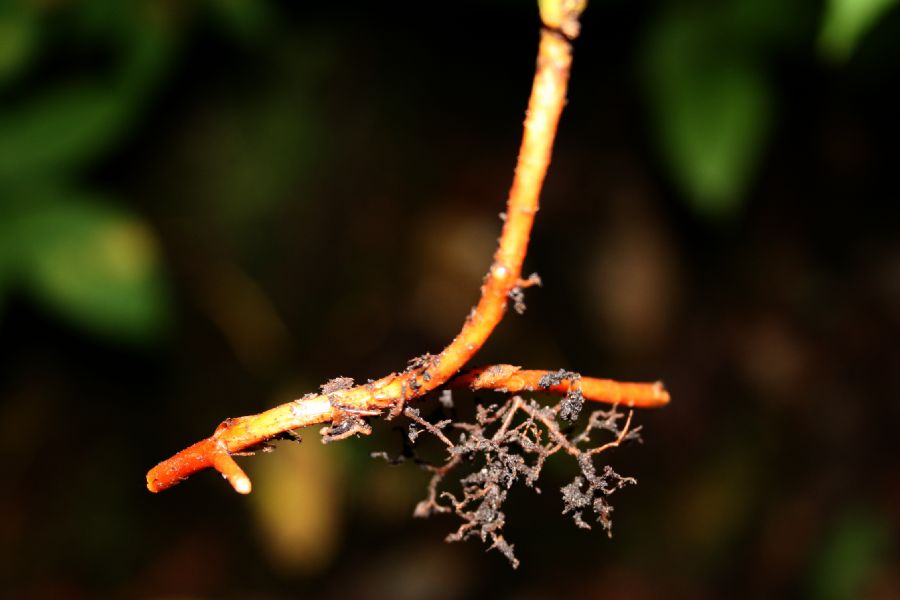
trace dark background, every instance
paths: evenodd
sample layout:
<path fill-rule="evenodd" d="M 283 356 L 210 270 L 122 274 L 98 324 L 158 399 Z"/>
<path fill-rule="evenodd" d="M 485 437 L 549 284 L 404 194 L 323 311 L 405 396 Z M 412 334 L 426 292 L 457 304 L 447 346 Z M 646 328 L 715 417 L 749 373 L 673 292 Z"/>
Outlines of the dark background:
<path fill-rule="evenodd" d="M 574 528 L 556 491 L 574 472 L 562 457 L 545 470 L 541 495 L 516 487 L 508 503 L 507 537 L 523 563 L 517 571 L 478 542 L 442 543 L 458 523 L 451 517 L 411 518 L 428 476 L 411 465 L 392 467 L 368 457 L 371 450 L 399 450 L 399 433 L 380 421 L 372 437 L 322 447 L 311 430 L 303 441 L 242 462 L 255 482 L 253 495 L 241 497 L 210 471 L 158 496 L 145 491 L 144 474 L 153 464 L 205 436 L 225 417 L 250 414 L 303 395 L 335 375 L 376 378 L 451 340 L 474 301 L 496 241 L 533 71 L 539 22 L 532 2 L 366 3 L 86 1 L 0 3 L 0 553 L 0 583 L 15 598 L 172 597 L 608 598 L 735 597 L 892 598 L 900 597 L 900 457 L 898 447 L 900 248 L 896 148 L 900 133 L 900 11 L 880 1 L 593 2 L 584 15 L 571 86 L 525 269 L 541 273 L 545 287 L 528 291 L 526 315 L 509 314 L 476 359 L 631 380 L 664 380 L 673 395 L 670 407 L 636 414 L 645 441 L 602 456 L 639 483 L 614 495 L 615 537 Z"/>

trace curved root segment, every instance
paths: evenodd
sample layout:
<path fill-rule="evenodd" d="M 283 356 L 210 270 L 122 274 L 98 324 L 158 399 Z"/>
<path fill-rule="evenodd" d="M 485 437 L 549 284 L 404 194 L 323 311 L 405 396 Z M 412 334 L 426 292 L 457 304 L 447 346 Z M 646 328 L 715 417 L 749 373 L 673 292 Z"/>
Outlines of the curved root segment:
<path fill-rule="evenodd" d="M 321 423 L 330 423 L 327 440 L 341 439 L 347 432 L 366 433 L 360 415 L 371 415 L 386 410 L 398 415 L 406 403 L 442 386 L 459 372 L 482 346 L 504 315 L 510 294 L 523 284 L 521 272 L 540 193 L 549 163 L 560 115 L 564 105 L 571 62 L 571 40 L 578 33 L 578 17 L 585 3 L 578 0 L 542 0 L 540 4 L 545 26 L 541 33 L 536 71 L 524 126 L 524 133 L 514 177 L 507 204 L 506 217 L 497 251 L 481 288 L 481 298 L 455 339 L 437 356 L 426 356 L 413 362 L 407 371 L 354 387 L 339 385 L 276 407 L 259 414 L 227 420 L 219 426 L 213 436 L 195 444 L 157 465 L 147 475 L 147 488 L 154 493 L 173 486 L 196 472 L 210 467 L 219 471 L 239 493 L 250 493 L 250 480 L 231 458 L 233 454 L 251 450 L 298 428 Z M 640 406 L 656 406 L 668 403 L 668 396 L 659 384 L 619 384 L 611 381 L 582 378 L 575 384 L 586 399 Z M 568 394 L 573 382 L 547 379 L 541 386 L 542 371 L 515 371 L 509 381 L 493 376 L 474 386 L 489 389 L 541 389 Z M 351 427 L 344 431 L 339 423 L 350 423 Z"/>

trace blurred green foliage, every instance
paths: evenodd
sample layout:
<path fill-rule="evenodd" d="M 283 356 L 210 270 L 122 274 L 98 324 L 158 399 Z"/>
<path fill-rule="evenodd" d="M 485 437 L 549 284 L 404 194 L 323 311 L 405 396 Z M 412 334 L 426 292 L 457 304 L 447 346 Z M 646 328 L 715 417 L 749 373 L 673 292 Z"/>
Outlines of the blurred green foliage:
<path fill-rule="evenodd" d="M 659 15 L 647 34 L 643 59 L 643 69 L 647 99 L 661 156 L 676 183 L 692 206 L 702 216 L 716 218 L 733 214 L 739 207 L 756 171 L 774 122 L 777 100 L 768 66 L 774 54 L 803 34 L 805 3 L 786 3 L 770 0 L 749 3 L 742 0 L 729 0 L 725 2 L 671 2 Z"/>
<path fill-rule="evenodd" d="M 258 39 L 261 32 L 266 30 L 275 18 L 272 5 L 268 1 L 252 0 L 210 0 L 208 4 L 211 19 L 217 21 L 222 27 L 233 35 L 246 42 L 252 42 Z"/>
<path fill-rule="evenodd" d="M 264 4 L 242 0 L 213 0 L 184 7 L 151 1 L 92 0 L 74 3 L 45 3 L 4 0 L 0 8 L 0 297 L 15 290 L 26 291 L 41 304 L 84 330 L 122 341 L 148 340 L 165 331 L 169 307 L 164 271 L 154 231 L 140 217 L 124 207 L 128 204 L 90 183 L 90 171 L 115 151 L 142 117 L 165 78 L 192 10 L 205 9 L 236 35 L 247 40 L 269 19 Z M 63 73 L 46 79 L 44 72 Z"/>
<path fill-rule="evenodd" d="M 664 4 L 645 37 L 642 68 L 646 98 L 660 155 L 679 190 L 699 215 L 712 219 L 731 216 L 740 208 L 762 160 L 778 113 L 779 97 L 773 71 L 777 60 L 797 48 L 811 47 L 816 19 L 821 19 L 820 50 L 831 58 L 846 59 L 854 46 L 895 0 L 831 0 L 823 17 L 819 17 L 816 5 L 808 1 L 784 2 L 777 0 L 702 2 L 674 0 Z"/>
<path fill-rule="evenodd" d="M 0 89 L 12 81 L 26 68 L 38 45 L 40 29 L 35 11 L 25 3 L 16 3 L 4 2 L 0 7 Z"/>
<path fill-rule="evenodd" d="M 812 597 L 821 600 L 840 600 L 865 597 L 870 597 L 866 586 L 878 570 L 885 567 L 893 534 L 891 520 L 879 512 L 854 508 L 839 514 L 826 536 L 814 565 L 812 581 Z"/>
<path fill-rule="evenodd" d="M 836 62 L 841 62 L 847 60 L 863 36 L 871 29 L 897 4 L 897 0 L 828 0 L 826 10 L 818 40 L 820 52 L 827 58 Z"/>
<path fill-rule="evenodd" d="M 674 10 L 664 13 L 649 34 L 646 51 L 647 101 L 652 113 L 660 152 L 676 182 L 697 211 L 709 217 L 733 213 L 751 179 L 769 133 L 773 117 L 773 94 L 770 83 L 754 50 L 753 39 L 740 39 L 729 26 L 731 14 L 721 10 Z"/>
<path fill-rule="evenodd" d="M 145 339 L 165 329 L 167 302 L 156 239 L 140 219 L 116 207 L 114 203 L 97 198 L 58 191 L 39 194 L 28 196 L 23 209 L 13 210 L 8 204 L 0 227 L 0 257 L 6 265 L 1 271 L 7 284 L 14 283 L 26 290 L 47 307 L 76 324 L 96 333 L 119 339 Z"/>

